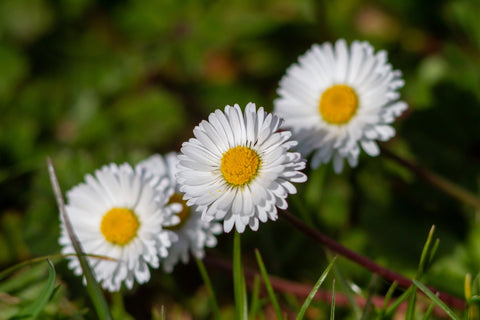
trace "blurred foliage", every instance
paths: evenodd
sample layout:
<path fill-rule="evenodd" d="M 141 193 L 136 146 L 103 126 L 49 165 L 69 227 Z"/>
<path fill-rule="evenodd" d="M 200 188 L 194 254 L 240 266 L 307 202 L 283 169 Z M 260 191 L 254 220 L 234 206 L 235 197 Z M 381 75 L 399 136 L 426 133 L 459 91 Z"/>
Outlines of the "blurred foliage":
<path fill-rule="evenodd" d="M 480 177 L 480 21 L 477 17 L 480 3 L 474 0 L 439 0 L 433 2 L 408 0 L 350 0 L 178 1 L 2 0 L 0 7 L 0 267 L 6 267 L 29 258 L 58 252 L 58 214 L 46 171 L 45 156 L 52 156 L 64 192 L 82 180 L 84 175 L 109 162 L 136 162 L 155 152 L 165 153 L 179 148 L 192 134 L 193 127 L 215 109 L 238 103 L 242 106 L 252 101 L 271 110 L 277 84 L 287 67 L 314 42 L 334 41 L 338 38 L 369 40 L 377 49 L 385 49 L 394 68 L 402 70 L 406 83 L 401 95 L 411 108 L 396 124 L 398 135 L 387 147 L 445 176 L 478 194 Z M 464 276 L 468 271 L 475 277 L 480 269 L 479 213 L 448 198 L 395 163 L 383 157 L 371 158 L 363 156 L 357 169 L 335 175 L 330 165 L 309 173 L 310 180 L 289 202 L 291 211 L 347 246 L 406 276 L 414 275 L 425 237 L 433 223 L 441 241 L 436 260 L 426 276 L 427 283 L 462 297 Z M 209 313 L 205 288 L 194 265 L 180 266 L 169 276 L 158 270 L 148 284 L 111 300 L 118 313 L 129 313 L 136 319 L 148 319 L 165 304 L 168 317 L 177 318 L 183 315 L 206 318 Z M 328 262 L 317 245 L 281 221 L 262 225 L 259 232 L 247 232 L 243 241 L 245 263 L 254 262 L 253 248 L 259 248 L 270 272 L 275 275 L 313 284 Z M 62 284 L 44 311 L 44 319 L 56 313 L 58 319 L 93 317 L 81 282 L 61 262 L 56 265 L 57 279 Z M 39 265 L 32 282 L 16 284 L 0 283 L 0 319 L 12 315 L 20 300 L 40 292 L 47 275 L 47 267 Z M 213 279 L 224 317 L 233 314 L 231 276 L 218 274 Z M 371 278 L 369 272 L 340 258 L 337 264 L 348 279 L 366 289 Z M 217 248 L 207 253 L 231 258 L 232 235 L 222 235 Z M 386 283 L 377 290 L 387 290 Z"/>

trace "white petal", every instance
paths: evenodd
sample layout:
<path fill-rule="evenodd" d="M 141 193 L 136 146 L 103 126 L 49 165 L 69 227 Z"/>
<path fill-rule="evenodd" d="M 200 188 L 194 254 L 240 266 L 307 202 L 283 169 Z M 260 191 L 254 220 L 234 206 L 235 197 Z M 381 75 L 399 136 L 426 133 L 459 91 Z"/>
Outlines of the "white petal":
<path fill-rule="evenodd" d="M 370 140 L 364 140 L 366 141 L 361 141 L 361 145 L 362 147 L 368 155 L 372 156 L 376 156 L 379 154 L 380 150 L 378 146 L 374 141 Z"/>

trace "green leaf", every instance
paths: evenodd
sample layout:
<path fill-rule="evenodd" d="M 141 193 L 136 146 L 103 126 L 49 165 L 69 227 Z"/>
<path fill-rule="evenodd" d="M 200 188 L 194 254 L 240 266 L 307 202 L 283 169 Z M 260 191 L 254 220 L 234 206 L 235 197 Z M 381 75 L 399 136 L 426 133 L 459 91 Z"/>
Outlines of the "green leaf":
<path fill-rule="evenodd" d="M 110 312 L 109 308 L 101 289 L 94 277 L 92 271 L 86 258 L 80 243 L 77 238 L 74 232 L 70 221 L 67 215 L 62 194 L 54 168 L 51 159 L 47 157 L 47 165 L 52 186 L 61 215 L 65 223 L 66 228 L 80 263 L 87 283 L 87 291 L 91 299 L 97 314 L 100 319 L 113 319 Z"/>
<path fill-rule="evenodd" d="M 422 291 L 434 302 L 452 319 L 456 320 L 460 320 L 448 306 L 442 301 L 429 289 L 422 283 L 417 280 L 413 279 L 413 284 L 417 287 Z"/>
<path fill-rule="evenodd" d="M 258 249 L 255 250 L 255 251 L 257 262 L 259 266 L 264 282 L 266 288 L 272 304 L 274 308 L 276 314 L 276 318 L 279 319 L 283 319 L 282 313 L 279 304 L 272 287 L 270 282 L 269 277 L 262 259 Z"/>
<path fill-rule="evenodd" d="M 335 263 L 337 256 L 335 256 L 316 282 L 313 288 L 307 297 L 299 311 L 296 318 L 298 320 L 303 319 L 305 313 L 318 290 L 323 283 Z"/>
<path fill-rule="evenodd" d="M 49 267 L 49 273 L 46 285 L 42 290 L 37 299 L 20 311 L 20 313 L 15 316 L 14 319 L 27 319 L 31 320 L 36 319 L 45 306 L 48 302 L 52 296 L 55 290 L 55 282 L 56 274 L 55 269 L 51 261 L 47 259 Z"/>

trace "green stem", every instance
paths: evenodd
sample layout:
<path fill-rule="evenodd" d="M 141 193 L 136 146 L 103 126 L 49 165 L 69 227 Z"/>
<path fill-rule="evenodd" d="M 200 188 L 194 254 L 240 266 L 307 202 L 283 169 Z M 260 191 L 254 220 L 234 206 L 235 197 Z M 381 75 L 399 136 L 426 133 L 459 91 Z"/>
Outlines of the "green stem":
<path fill-rule="evenodd" d="M 233 269 L 234 291 L 235 300 L 236 308 L 236 315 L 237 320 L 246 320 L 248 316 L 247 303 L 246 291 L 246 287 L 244 273 L 242 264 L 241 259 L 241 246 L 240 233 L 235 231 L 234 239 L 233 258 Z"/>

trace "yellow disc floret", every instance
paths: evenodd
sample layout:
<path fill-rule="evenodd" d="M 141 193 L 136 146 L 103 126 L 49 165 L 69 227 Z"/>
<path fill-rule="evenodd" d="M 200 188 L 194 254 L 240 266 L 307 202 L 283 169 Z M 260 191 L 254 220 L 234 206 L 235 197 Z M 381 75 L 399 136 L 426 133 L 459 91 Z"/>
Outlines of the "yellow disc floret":
<path fill-rule="evenodd" d="M 323 92 L 319 102 L 319 111 L 325 121 L 331 124 L 343 124 L 349 122 L 352 117 L 354 116 L 358 107 L 358 98 L 354 90 L 350 86 L 344 85 L 334 85 Z"/>
<path fill-rule="evenodd" d="M 180 218 L 180 222 L 177 225 L 165 227 L 163 228 L 175 231 L 181 229 L 186 222 L 189 218 L 191 213 L 189 208 L 186 203 L 181 194 L 175 193 L 170 197 L 169 204 L 174 203 L 180 203 L 182 206 L 182 211 L 176 214 Z"/>
<path fill-rule="evenodd" d="M 242 146 L 238 146 L 228 150 L 228 151 L 223 154 L 221 161 L 221 172 L 225 180 L 230 184 L 236 186 L 242 186 L 250 182 L 257 174 L 261 163 L 260 159 L 256 152 L 247 147 Z"/>
<path fill-rule="evenodd" d="M 113 208 L 104 215 L 102 219 L 100 228 L 102 233 L 106 240 L 113 244 L 120 245 L 122 246 L 128 243 L 136 236 L 137 230 L 139 226 L 139 222 L 134 212 L 131 210 L 123 208 Z"/>

